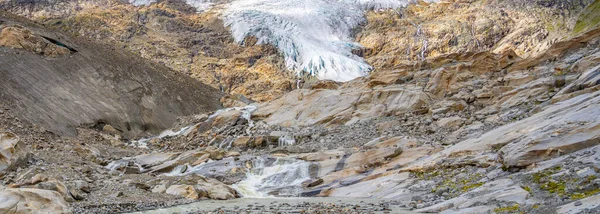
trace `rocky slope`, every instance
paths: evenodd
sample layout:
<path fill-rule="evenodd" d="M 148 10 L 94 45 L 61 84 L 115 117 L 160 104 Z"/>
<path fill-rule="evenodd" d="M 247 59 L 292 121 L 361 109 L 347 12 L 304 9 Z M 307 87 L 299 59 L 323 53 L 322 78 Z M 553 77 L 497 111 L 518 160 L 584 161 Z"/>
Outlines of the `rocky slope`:
<path fill-rule="evenodd" d="M 365 47 L 361 52 L 370 64 L 377 69 L 392 69 L 397 65 L 413 61 L 437 57 L 441 55 L 454 53 L 488 51 L 498 54 L 511 49 L 520 57 L 525 58 L 541 54 L 553 44 L 566 36 L 570 36 L 580 11 L 593 1 L 483 1 L 469 0 L 467 1 L 447 1 L 437 4 L 422 4 L 410 5 L 405 9 L 394 11 L 372 12 L 367 15 L 368 23 L 357 36 L 357 40 Z"/>
<path fill-rule="evenodd" d="M 159 135 L 134 141 L 123 140 L 108 125 L 100 129 L 79 129 L 76 137 L 54 135 L 18 118 L 19 107 L 2 106 L 0 113 L 2 183 L 0 197 L 8 199 L 6 205 L 0 203 L 0 209 L 47 212 L 108 213 L 152 209 L 207 199 L 220 200 L 238 197 L 368 197 L 372 200 L 381 200 L 360 209 L 364 202 L 290 205 L 276 204 L 227 208 L 206 206 L 205 211 L 240 213 L 274 213 L 292 211 L 315 213 L 334 209 L 338 212 L 392 212 L 391 205 L 423 213 L 600 213 L 600 164 L 600 32 L 595 21 L 596 1 L 535 1 L 451 1 L 437 4 L 417 4 L 400 11 L 378 11 L 367 16 L 369 23 L 356 35 L 366 48 L 359 51 L 377 70 L 368 76 L 344 83 L 308 80 L 301 89 L 264 99 L 269 101 L 180 118 L 175 126 Z M 135 8 L 116 2 L 112 5 L 83 1 L 96 7 L 125 8 L 141 10 L 175 5 L 179 1 L 166 1 L 149 7 Z M 28 10 L 13 9 L 31 15 L 33 11 L 62 11 L 41 4 Z M 48 52 L 49 58 L 66 51 L 60 45 L 32 56 Z M 549 16 L 559 21 L 553 23 L 566 27 L 548 29 Z M 75 10 L 68 13 L 58 13 L 66 19 L 80 13 Z M 456 23 L 451 20 L 469 20 L 474 17 L 474 22 Z M 379 46 L 369 46 L 367 41 L 378 41 Z M 33 47 L 46 47 L 44 40 Z M 441 34 L 435 29 L 453 30 Z M 427 51 L 423 51 L 423 41 L 427 41 Z"/>
<path fill-rule="evenodd" d="M 392 199 L 397 203 L 420 212 L 467 213 L 549 213 L 595 213 L 600 211 L 600 204 L 593 199 L 599 192 L 598 173 L 599 145 L 598 90 L 600 30 L 595 29 L 554 44 L 537 57 L 522 59 L 512 51 L 497 54 L 485 52 L 443 55 L 423 62 L 398 66 L 397 70 L 376 72 L 370 76 L 342 84 L 321 81 L 309 89 L 295 90 L 276 100 L 241 109 L 231 109 L 211 117 L 202 117 L 182 135 L 152 139 L 146 145 L 153 150 L 201 148 L 163 160 L 158 160 L 164 153 L 149 154 L 157 163 L 149 164 L 140 156 L 129 159 L 140 165 L 159 166 L 145 169 L 150 172 L 166 168 L 179 175 L 200 174 L 233 184 L 242 195 L 253 196 L 252 187 L 268 194 L 284 196 L 368 197 Z M 265 176 L 262 182 L 279 184 L 248 186 L 246 180 L 255 176 L 254 168 L 267 170 L 251 156 L 266 154 L 274 165 L 290 169 L 279 172 L 281 177 L 293 174 L 302 182 L 302 188 L 287 185 L 300 182 L 296 179 L 285 182 Z M 198 163 L 203 152 L 215 147 L 242 154 L 239 158 L 227 158 L 207 164 Z M 251 111 L 253 121 L 245 119 Z"/>
<path fill-rule="evenodd" d="M 131 51 L 142 57 L 164 65 L 174 70 L 181 72 L 215 88 L 234 95 L 244 95 L 251 99 L 258 101 L 271 100 L 290 90 L 294 84 L 293 74 L 285 71 L 281 59 L 273 47 L 262 45 L 255 45 L 256 41 L 251 38 L 244 42 L 246 46 L 241 46 L 234 42 L 229 32 L 225 27 L 217 12 L 196 13 L 194 8 L 181 1 L 165 1 L 145 7 L 137 7 L 118 0 L 102 1 L 79 1 L 63 0 L 58 2 L 52 1 L 31 2 L 25 1 L 0 1 L 0 8 L 25 16 L 44 24 L 48 27 L 62 30 L 74 36 L 86 38 Z"/>
<path fill-rule="evenodd" d="M 228 28 L 223 27 L 223 10 L 228 6 L 226 1 L 214 1 L 211 9 L 196 14 L 194 8 L 180 0 L 159 1 L 155 4 L 137 7 L 119 0 L 101 1 L 79 0 L 43 1 L 33 2 L 0 0 L 0 8 L 25 16 L 42 23 L 49 27 L 63 30 L 73 35 L 89 38 L 100 42 L 115 44 L 138 54 L 143 57 L 189 75 L 209 85 L 222 90 L 231 95 L 224 104 L 240 106 L 249 103 L 242 95 L 254 101 L 268 101 L 279 97 L 297 86 L 293 71 L 286 70 L 283 55 L 270 45 L 257 45 L 257 37 L 248 37 L 240 44 L 236 43 Z M 364 47 L 352 51 L 378 70 L 387 70 L 412 60 L 421 60 L 452 53 L 490 51 L 500 53 L 506 50 L 513 50 L 521 57 L 537 56 L 574 29 L 578 14 L 592 0 L 546 1 L 538 0 L 525 3 L 518 1 L 451 0 L 432 4 L 423 2 L 409 5 L 406 9 L 378 11 L 367 13 L 365 26 L 357 28 L 356 41 Z M 307 88 L 314 82 L 315 78 L 305 78 Z"/>
<path fill-rule="evenodd" d="M 4 66 L 0 70 L 0 96 L 5 104 L 13 108 L 21 119 L 27 120 L 58 134 L 76 134 L 75 128 L 82 125 L 109 124 L 124 133 L 124 137 L 134 137 L 143 134 L 156 134 L 172 125 L 177 117 L 216 110 L 220 107 L 219 103 L 220 96 L 218 91 L 188 77 L 174 73 L 165 67 L 148 62 L 124 51 L 103 47 L 79 40 L 72 40 L 62 34 L 46 30 L 40 26 L 2 13 L 0 20 L 0 63 Z"/>

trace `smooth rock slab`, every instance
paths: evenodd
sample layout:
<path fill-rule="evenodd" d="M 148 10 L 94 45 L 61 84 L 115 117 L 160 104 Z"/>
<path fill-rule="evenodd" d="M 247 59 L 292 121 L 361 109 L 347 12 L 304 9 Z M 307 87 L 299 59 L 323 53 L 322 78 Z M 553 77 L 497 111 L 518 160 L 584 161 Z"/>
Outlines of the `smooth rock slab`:
<path fill-rule="evenodd" d="M 591 210 L 600 211 L 600 195 L 596 195 L 587 198 L 564 205 L 560 207 L 558 207 L 557 213 L 562 214 L 571 214 L 582 213 L 585 209 Z M 595 212 L 591 212 L 589 213 L 593 213 Z"/>
<path fill-rule="evenodd" d="M 341 125 L 351 121 L 370 118 L 385 115 L 395 115 L 408 112 L 427 110 L 429 107 L 429 97 L 419 89 L 395 85 L 374 89 L 362 88 L 358 82 L 356 87 L 350 87 L 337 90 L 307 90 L 303 89 L 293 91 L 276 100 L 260 105 L 254 115 L 257 118 L 264 118 L 264 121 L 271 125 L 294 126 L 307 126 L 319 124 L 328 125 Z"/>
<path fill-rule="evenodd" d="M 486 204 L 492 200 L 508 202 L 514 202 L 520 204 L 524 204 L 527 198 L 529 193 L 520 187 L 513 181 L 509 179 L 499 179 L 472 190 L 457 197 L 432 206 L 417 210 L 417 212 L 440 212 L 451 209 L 455 211 L 460 211 L 460 210 L 474 207 L 480 204 Z"/>
<path fill-rule="evenodd" d="M 167 194 L 179 196 L 184 197 L 188 199 L 196 200 L 200 198 L 198 193 L 192 185 L 171 185 L 166 191 Z"/>
<path fill-rule="evenodd" d="M 555 158 L 600 144 L 600 91 L 585 94 L 548 106 L 538 113 L 528 118 L 496 128 L 477 138 L 465 140 L 440 152 L 435 154 L 428 158 L 412 164 L 406 169 L 420 169 L 434 166 L 442 162 L 465 157 L 469 154 L 477 154 L 468 159 L 484 164 L 495 163 L 494 158 L 484 158 L 485 154 L 497 153 L 493 151 L 501 148 L 499 153 L 505 165 L 509 167 L 517 166 L 521 167 Z"/>
<path fill-rule="evenodd" d="M 55 214 L 72 213 L 66 202 L 60 194 L 55 191 L 36 189 L 24 188 L 16 189 L 8 188 L 10 189 L 0 190 L 0 213 L 13 214 L 38 213 L 51 213 Z"/>

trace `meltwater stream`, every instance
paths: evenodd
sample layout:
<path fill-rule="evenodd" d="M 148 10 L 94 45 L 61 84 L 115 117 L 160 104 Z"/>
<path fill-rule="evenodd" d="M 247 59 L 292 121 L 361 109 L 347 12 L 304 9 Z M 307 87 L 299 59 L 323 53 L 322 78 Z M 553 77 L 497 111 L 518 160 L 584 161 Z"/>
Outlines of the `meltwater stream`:
<path fill-rule="evenodd" d="M 196 166 L 182 165 L 175 167 L 171 172 L 163 174 L 165 176 L 184 176 L 192 174 L 196 174 L 208 177 L 216 177 L 233 176 L 230 172 L 243 168 L 246 172 L 243 178 L 231 186 L 245 198 L 260 198 L 283 197 L 300 197 L 305 190 L 302 183 L 311 179 L 311 163 L 306 161 L 290 158 L 263 156 L 251 157 L 247 156 L 238 158 L 227 158 L 216 161 L 210 161 Z M 122 163 L 120 162 L 111 163 L 111 166 L 126 163 L 126 161 Z"/>
<path fill-rule="evenodd" d="M 246 179 L 232 186 L 234 188 L 244 197 L 249 198 L 261 198 L 278 196 L 291 197 L 298 197 L 303 191 L 302 183 L 310 179 L 310 163 L 305 161 L 293 159 L 277 158 L 273 163 L 268 163 L 268 160 L 262 157 L 258 157 L 252 161 L 254 166 L 248 171 Z"/>

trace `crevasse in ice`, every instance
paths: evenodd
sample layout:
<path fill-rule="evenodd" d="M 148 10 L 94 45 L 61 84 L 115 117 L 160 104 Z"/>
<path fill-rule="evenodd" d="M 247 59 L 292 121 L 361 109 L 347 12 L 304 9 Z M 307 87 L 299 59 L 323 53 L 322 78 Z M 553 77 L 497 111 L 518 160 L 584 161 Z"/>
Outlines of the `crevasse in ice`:
<path fill-rule="evenodd" d="M 369 9 L 382 9 L 399 8 L 408 5 L 412 0 L 236 0 L 229 4 L 224 11 L 225 24 L 229 26 L 236 41 L 242 43 L 247 36 L 255 36 L 262 45 L 266 43 L 276 46 L 284 56 L 288 69 L 297 71 L 299 75 L 308 74 L 315 75 L 320 79 L 325 79 L 339 81 L 347 81 L 367 74 L 373 68 L 361 58 L 351 53 L 353 49 L 361 46 L 353 41 L 352 32 L 357 26 L 365 21 L 364 14 Z"/>
<path fill-rule="evenodd" d="M 314 75 L 321 79 L 340 81 L 346 81 L 366 75 L 372 68 L 364 59 L 353 54 L 352 50 L 361 46 L 352 40 L 352 30 L 365 21 L 364 15 L 367 10 L 389 9 L 403 7 L 416 0 L 234 0 L 225 6 L 223 17 L 226 26 L 230 28 L 236 42 L 242 43 L 246 37 L 253 36 L 257 38 L 259 44 L 271 44 L 278 48 L 283 55 L 288 69 L 296 71 L 298 75 Z M 185 0 L 188 4 L 197 7 L 199 11 L 204 11 L 211 6 L 211 0 Z M 142 2 L 148 2 L 152 0 L 129 0 L 138 4 Z M 431 3 L 438 0 L 425 0 Z"/>

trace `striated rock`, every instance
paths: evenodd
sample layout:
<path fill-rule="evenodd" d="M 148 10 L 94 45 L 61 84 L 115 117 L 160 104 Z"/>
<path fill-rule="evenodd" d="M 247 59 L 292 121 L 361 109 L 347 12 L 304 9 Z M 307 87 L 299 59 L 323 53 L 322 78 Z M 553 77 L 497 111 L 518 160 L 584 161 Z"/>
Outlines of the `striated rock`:
<path fill-rule="evenodd" d="M 181 116 L 213 111 L 221 107 L 219 101 L 221 93 L 217 90 L 186 76 L 172 72 L 164 66 L 150 62 L 126 51 L 110 48 L 113 46 L 95 44 L 82 39 L 72 39 L 65 35 L 46 29 L 41 26 L 12 17 L 0 11 L 0 20 L 5 22 L 7 26 L 17 23 L 27 26 L 27 30 L 36 35 L 44 35 L 55 38 L 61 38 L 60 44 L 77 47 L 77 52 L 68 56 L 49 59 L 35 54 L 14 49 L 3 48 L 0 64 L 4 67 L 0 70 L 0 95 L 5 103 L 19 103 L 19 107 L 11 108 L 18 117 L 60 135 L 77 135 L 76 127 L 108 124 L 124 132 L 123 137 L 132 138 L 144 134 L 155 134 L 164 130 L 175 122 Z M 18 28 L 3 28 L 4 33 L 9 29 L 18 32 Z M 57 46 L 53 44 L 45 48 Z"/>
<path fill-rule="evenodd" d="M 226 154 L 226 152 L 220 149 L 213 147 L 207 147 L 202 150 L 195 150 L 179 153 L 154 153 L 141 155 L 111 162 L 106 168 L 113 170 L 125 170 L 129 169 L 134 170 L 138 173 L 144 173 L 148 172 L 155 173 L 167 173 L 179 166 L 188 165 L 195 166 L 204 163 L 210 159 L 215 160 L 220 160 L 224 158 Z"/>
<path fill-rule="evenodd" d="M 590 88 L 600 84 L 600 61 L 597 66 L 593 67 L 586 71 L 581 74 L 577 80 L 568 85 L 559 92 L 558 91 L 557 95 L 561 95 L 570 93 L 588 88 Z M 599 54 L 600 56 L 600 51 Z"/>
<path fill-rule="evenodd" d="M 58 192 L 47 190 L 23 188 L 17 189 L 7 188 L 9 189 L 0 190 L 0 212 L 5 213 L 55 213 L 59 214 L 68 213 L 72 213 L 62 196 Z"/>
<path fill-rule="evenodd" d="M 575 37 L 555 43 L 546 51 L 538 56 L 527 58 L 523 60 L 519 61 L 509 68 L 509 71 L 523 70 L 542 64 L 546 61 L 551 59 L 555 59 L 566 55 L 571 50 L 575 49 L 580 48 L 589 42 L 599 37 L 600 35 L 600 28 L 598 28 L 579 35 Z"/>
<path fill-rule="evenodd" d="M 344 88 L 337 90 L 295 90 L 278 99 L 271 102 L 260 105 L 254 115 L 257 118 L 262 118 L 269 124 L 276 124 L 286 126 L 307 126 L 319 124 L 328 125 L 340 125 L 352 120 L 357 120 L 386 115 L 395 115 L 407 112 L 416 112 L 427 111 L 429 103 L 429 97 L 424 93 L 415 88 L 405 88 L 398 86 L 388 86 L 372 90 L 364 88 L 345 88 L 349 86 L 346 84 Z"/>
<path fill-rule="evenodd" d="M 585 213 L 586 210 L 598 210 L 600 207 L 600 195 L 595 195 L 590 197 L 566 204 L 557 208 L 557 213 L 565 214 L 568 214 Z"/>
<path fill-rule="evenodd" d="M 517 185 L 511 179 L 500 179 L 486 184 L 458 197 L 454 198 L 432 206 L 417 210 L 417 212 L 439 212 L 451 209 L 454 211 L 458 211 L 474 207 L 480 204 L 487 204 L 492 201 L 512 202 L 514 203 L 523 204 L 527 198 L 529 193 Z"/>
<path fill-rule="evenodd" d="M 323 183 L 324 181 L 323 179 L 319 178 L 318 179 L 314 179 L 308 180 L 304 182 L 303 182 L 302 186 L 310 188 L 313 187 L 315 187 Z"/>
<path fill-rule="evenodd" d="M 163 173 L 172 171 L 175 167 L 187 164 L 199 164 L 204 162 L 208 159 L 206 155 L 212 159 L 217 160 L 222 159 L 225 153 L 221 150 L 216 149 L 212 151 L 190 151 L 179 154 L 176 158 L 164 162 L 158 165 L 146 169 L 152 173 Z"/>
<path fill-rule="evenodd" d="M 195 186 L 187 185 L 173 185 L 166 189 L 166 193 L 169 194 L 183 197 L 189 199 L 195 200 L 199 199 L 199 195 L 196 191 L 194 187 Z"/>
<path fill-rule="evenodd" d="M 341 85 L 337 82 L 329 80 L 323 80 L 321 81 L 320 81 L 311 86 L 311 89 L 314 90 L 321 89 L 325 89 L 334 90 L 339 88 L 340 86 Z"/>
<path fill-rule="evenodd" d="M 375 72 L 368 77 L 369 79 L 368 86 L 370 87 L 374 87 L 380 85 L 401 84 L 405 83 L 409 81 L 414 77 L 412 76 L 411 76 L 407 70 L 403 69 L 402 70 L 382 71 Z"/>
<path fill-rule="evenodd" d="M 211 127 L 217 127 L 232 126 L 238 123 L 238 121 L 243 120 L 243 118 L 241 118 L 242 112 L 240 111 L 234 110 L 230 110 L 232 111 L 225 111 L 219 114 L 213 119 Z"/>
<path fill-rule="evenodd" d="M 12 133 L 8 132 L 0 132 L 0 177 L 7 171 L 22 166 L 27 163 L 29 158 L 30 154 L 28 149 L 18 136 Z"/>
<path fill-rule="evenodd" d="M 367 196 L 369 197 L 392 198 L 399 200 L 404 200 L 409 199 L 411 193 L 407 189 L 408 185 L 405 181 L 409 178 L 409 173 L 395 173 L 388 176 L 383 176 L 378 178 L 370 179 L 352 185 L 335 188 L 329 191 L 322 193 L 323 196 L 336 197 L 363 197 Z"/>
<path fill-rule="evenodd" d="M 438 153 L 412 166 L 417 168 L 430 166 L 450 157 L 459 159 L 465 154 L 479 154 L 488 152 L 494 149 L 500 148 L 503 164 L 510 167 L 515 166 L 521 167 L 567 154 L 600 144 L 600 91 L 582 95 L 551 105 L 540 112 L 526 119 L 503 126 L 490 131 L 477 138 L 465 140 Z M 485 162 L 494 160 L 485 159 L 475 160 Z M 484 156 L 476 156 L 483 158 Z"/>

